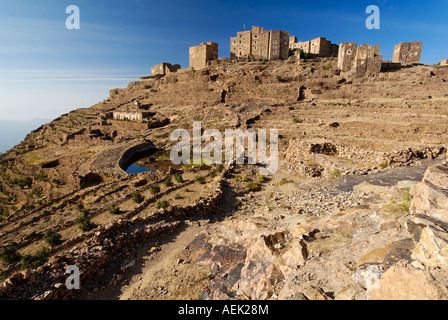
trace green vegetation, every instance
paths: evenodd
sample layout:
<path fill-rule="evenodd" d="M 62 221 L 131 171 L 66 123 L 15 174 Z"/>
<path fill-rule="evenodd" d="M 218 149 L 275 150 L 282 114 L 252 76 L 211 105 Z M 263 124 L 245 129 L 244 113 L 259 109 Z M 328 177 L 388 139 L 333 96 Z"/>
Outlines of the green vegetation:
<path fill-rule="evenodd" d="M 277 81 L 281 82 L 283 79 L 282 80 L 282 75 L 276 75 L 276 77 L 275 77 Z"/>
<path fill-rule="evenodd" d="M 48 175 L 45 173 L 41 173 L 37 174 L 34 174 L 33 176 L 35 180 L 44 182 L 48 182 Z"/>
<path fill-rule="evenodd" d="M 76 221 L 77 224 L 79 229 L 85 232 L 87 232 L 95 228 L 97 226 L 91 222 L 90 219 L 89 215 L 90 213 L 89 211 L 84 209 L 81 217 L 77 218 Z"/>
<path fill-rule="evenodd" d="M 164 200 L 157 202 L 156 207 L 158 209 L 167 209 L 169 206 L 169 202 L 165 200 Z"/>
<path fill-rule="evenodd" d="M 135 203 L 139 204 L 143 202 L 144 200 L 144 198 L 141 193 L 137 192 L 133 194 L 132 198 Z"/>
<path fill-rule="evenodd" d="M 335 168 L 332 173 L 332 178 L 335 179 L 340 178 L 342 174 L 340 170 L 336 168 Z"/>
<path fill-rule="evenodd" d="M 196 176 L 195 179 L 199 184 L 205 184 L 206 182 L 206 180 L 204 176 Z"/>
<path fill-rule="evenodd" d="M 246 185 L 246 186 L 248 190 L 253 192 L 256 191 L 260 191 L 261 189 L 260 183 L 256 182 L 251 182 Z"/>
<path fill-rule="evenodd" d="M 48 259 L 49 254 L 47 249 L 46 248 L 42 248 L 34 254 L 32 255 L 28 254 L 23 256 L 21 259 L 22 268 L 25 269 L 29 268 L 31 269 L 35 269 L 44 264 L 45 264 Z"/>
<path fill-rule="evenodd" d="M 43 240 L 51 247 L 53 247 L 62 243 L 62 237 L 60 234 L 53 230 L 48 230 L 43 237 Z"/>
<path fill-rule="evenodd" d="M 112 204 L 109 208 L 108 210 L 110 214 L 114 215 L 118 215 L 120 213 L 120 209 L 117 205 L 116 207 L 116 204 Z"/>
<path fill-rule="evenodd" d="M 332 65 L 330 64 L 326 64 L 328 65 L 323 66 L 323 70 L 327 70 L 327 71 L 332 69 Z"/>
<path fill-rule="evenodd" d="M 168 187 L 172 187 L 174 185 L 172 181 L 171 177 L 167 178 L 164 182 L 164 184 Z"/>
<path fill-rule="evenodd" d="M 410 194 L 410 190 L 408 189 L 407 189 L 403 196 L 403 199 L 401 203 L 397 203 L 396 201 L 393 201 L 384 207 L 385 211 L 383 214 L 385 217 L 393 219 L 397 219 L 406 215 L 409 213 L 411 202 L 413 198 L 412 194 Z"/>
<path fill-rule="evenodd" d="M 180 172 L 176 172 L 174 175 L 174 178 L 177 183 L 181 183 L 185 182 L 181 173 Z"/>
<path fill-rule="evenodd" d="M 303 49 L 299 49 L 300 57 L 300 59 L 310 59 L 311 57 L 311 55 L 310 54 L 305 52 Z"/>
<path fill-rule="evenodd" d="M 13 246 L 6 246 L 0 250 L 0 261 L 6 266 L 8 266 L 19 261 L 20 261 L 21 257 L 19 253 L 17 252 L 17 248 Z"/>
<path fill-rule="evenodd" d="M 160 186 L 156 185 L 152 185 L 150 188 L 150 192 L 153 194 L 157 194 L 159 193 L 161 189 L 160 190 Z"/>
<path fill-rule="evenodd" d="M 176 194 L 174 198 L 177 200 L 182 199 L 182 196 L 180 194 Z"/>
<path fill-rule="evenodd" d="M 279 181 L 279 185 L 283 185 L 287 183 L 288 183 L 288 182 L 287 178 L 282 178 L 280 182 Z"/>

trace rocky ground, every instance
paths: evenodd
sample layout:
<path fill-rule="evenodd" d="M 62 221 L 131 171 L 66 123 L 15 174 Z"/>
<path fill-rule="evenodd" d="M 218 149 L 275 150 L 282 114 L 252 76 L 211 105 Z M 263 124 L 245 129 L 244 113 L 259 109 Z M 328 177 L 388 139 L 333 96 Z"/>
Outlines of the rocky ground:
<path fill-rule="evenodd" d="M 2 264 L 0 276 L 3 281 L 0 297 L 15 299 L 320 299 L 445 298 L 445 258 L 446 168 L 440 164 L 445 155 L 448 132 L 448 67 L 419 65 L 383 72 L 376 78 L 355 78 L 337 71 L 335 59 L 297 60 L 293 57 L 287 61 L 221 60 L 202 71 L 185 70 L 163 78 L 143 78 L 124 89 L 112 89 L 108 99 L 90 108 L 75 110 L 30 133 L 24 141 L 1 157 L 0 198 L 0 245 L 2 250 L 13 247 L 19 257 L 32 257 L 42 248 L 48 249 L 40 266 L 24 267 L 23 258 Z M 191 132 L 194 120 L 201 121 L 203 129 L 279 129 L 280 170 L 273 177 L 261 177 L 256 166 L 169 166 L 162 164 L 174 143 L 169 138 L 173 129 L 184 128 Z M 107 112 L 133 105 L 137 100 L 153 113 L 146 123 L 107 120 Z M 64 291 L 65 265 L 80 264 L 84 289 L 76 293 Z M 128 176 L 124 170 L 144 152 L 151 153 L 151 157 L 138 162 L 159 170 Z M 47 245 L 42 238 L 50 230 L 61 234 L 62 243 L 52 246 Z M 80 229 L 79 218 L 86 214 L 92 224 L 88 231 Z M 248 190 L 249 182 L 259 183 L 259 190 Z"/>

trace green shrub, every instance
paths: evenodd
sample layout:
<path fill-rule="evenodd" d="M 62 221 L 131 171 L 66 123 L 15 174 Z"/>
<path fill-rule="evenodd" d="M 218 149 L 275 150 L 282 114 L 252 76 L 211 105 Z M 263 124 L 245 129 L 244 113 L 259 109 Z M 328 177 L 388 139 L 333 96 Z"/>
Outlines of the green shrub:
<path fill-rule="evenodd" d="M 83 203 L 84 202 L 78 202 L 76 206 L 76 208 L 77 208 L 79 212 L 83 213 L 85 209 L 85 207 Z"/>
<path fill-rule="evenodd" d="M 0 261 L 6 266 L 17 262 L 20 261 L 21 257 L 19 253 L 17 252 L 17 248 L 13 246 L 6 246 L 0 250 Z"/>
<path fill-rule="evenodd" d="M 120 213 L 120 210 L 118 206 L 115 205 L 117 204 L 112 204 L 109 208 L 108 210 L 110 214 L 116 215 Z"/>
<path fill-rule="evenodd" d="M 279 184 L 282 185 L 287 184 L 285 183 L 289 183 L 288 182 L 287 178 L 282 178 Z"/>
<path fill-rule="evenodd" d="M 310 59 L 311 57 L 311 55 L 310 54 L 305 52 L 303 49 L 299 49 L 300 57 L 302 59 Z"/>
<path fill-rule="evenodd" d="M 168 187 L 170 187 L 174 185 L 171 178 L 170 177 L 168 178 L 164 181 L 164 184 Z"/>
<path fill-rule="evenodd" d="M 159 186 L 157 185 L 152 185 L 150 188 L 150 192 L 153 194 L 158 194 L 160 191 L 161 190 Z"/>
<path fill-rule="evenodd" d="M 144 198 L 141 193 L 137 192 L 138 193 L 134 193 L 132 197 L 133 201 L 138 204 L 142 203 L 144 200 Z"/>
<path fill-rule="evenodd" d="M 262 183 L 266 182 L 267 180 L 266 176 L 262 175 L 260 175 L 259 178 L 259 182 Z"/>
<path fill-rule="evenodd" d="M 206 180 L 204 176 L 196 176 L 195 179 L 199 184 L 205 184 L 206 182 Z"/>
<path fill-rule="evenodd" d="M 39 251 L 32 255 L 28 254 L 23 256 L 21 259 L 22 268 L 25 269 L 29 268 L 31 269 L 35 269 L 44 264 L 45 264 L 48 259 L 49 253 L 48 255 L 48 251 L 45 247 L 39 250 Z"/>
<path fill-rule="evenodd" d="M 86 232 L 91 230 L 95 228 L 96 226 L 90 220 L 89 216 L 89 212 L 88 210 L 84 210 L 82 216 L 78 218 L 77 218 L 76 222 L 78 226 L 79 229 Z"/>
<path fill-rule="evenodd" d="M 216 169 L 217 171 L 222 172 L 225 168 L 223 164 L 219 164 Z"/>
<path fill-rule="evenodd" d="M 48 230 L 43 237 L 43 239 L 48 245 L 52 247 L 58 245 L 62 243 L 62 237 L 60 234 L 53 230 Z"/>
<path fill-rule="evenodd" d="M 177 183 L 183 183 L 184 181 L 182 174 L 179 172 L 178 172 L 174 174 L 174 179 L 175 179 Z"/>
<path fill-rule="evenodd" d="M 333 178 L 337 178 L 341 177 L 342 174 L 340 170 L 336 168 L 335 168 L 332 173 L 332 176 Z"/>
<path fill-rule="evenodd" d="M 170 206 L 169 205 L 168 201 L 164 200 L 157 202 L 157 206 L 156 204 L 157 209 L 166 209 Z"/>
<path fill-rule="evenodd" d="M 261 188 L 260 184 L 257 182 L 251 182 L 246 185 L 246 186 L 249 191 L 259 191 Z"/>
<path fill-rule="evenodd" d="M 282 75 L 276 75 L 276 77 L 275 77 L 277 81 L 280 81 L 278 82 L 282 81 Z"/>
<path fill-rule="evenodd" d="M 332 65 L 330 64 L 326 64 L 328 65 L 323 66 L 323 70 L 331 70 L 332 69 Z"/>
<path fill-rule="evenodd" d="M 174 198 L 177 200 L 182 199 L 182 196 L 180 194 L 176 194 Z"/>

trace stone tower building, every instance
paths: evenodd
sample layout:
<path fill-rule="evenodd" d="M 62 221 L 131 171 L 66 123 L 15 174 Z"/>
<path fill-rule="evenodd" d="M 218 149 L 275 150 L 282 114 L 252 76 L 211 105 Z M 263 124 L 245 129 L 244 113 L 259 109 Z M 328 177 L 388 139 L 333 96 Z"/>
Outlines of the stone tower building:
<path fill-rule="evenodd" d="M 406 64 L 416 64 L 420 63 L 421 54 L 422 48 L 422 42 L 411 42 L 409 43 L 400 43 L 395 46 L 394 51 L 393 58 L 393 62 L 397 63 Z"/>
<path fill-rule="evenodd" d="M 202 43 L 199 45 L 194 47 L 190 47 L 189 52 L 189 67 L 195 70 L 199 70 L 207 67 L 207 61 L 214 60 L 218 59 L 218 43 L 208 42 L 206 43 Z"/>
<path fill-rule="evenodd" d="M 322 37 L 317 38 L 310 41 L 300 41 L 296 43 L 292 44 L 290 40 L 290 47 L 294 49 L 302 50 L 306 53 L 312 54 L 312 55 L 320 57 L 338 57 L 339 46 L 337 44 L 333 44 L 329 41 Z"/>
<path fill-rule="evenodd" d="M 289 56 L 289 51 L 290 37 L 289 32 L 278 30 L 269 31 L 259 27 L 253 26 L 251 31 L 246 31 L 238 32 L 236 37 L 231 37 L 231 57 L 246 57 L 251 55 L 259 59 L 269 59 L 273 60 L 282 59 L 287 59 Z"/>
<path fill-rule="evenodd" d="M 254 57 L 260 59 L 269 59 L 269 46 L 270 32 L 267 30 L 265 30 L 261 27 L 257 27 L 253 26 L 252 29 L 252 48 L 251 52 Z"/>
<path fill-rule="evenodd" d="M 181 69 L 181 66 L 177 64 L 173 65 L 172 65 L 169 63 L 162 63 L 151 68 L 151 75 L 153 76 L 157 76 L 157 75 L 161 76 L 165 76 L 176 72 L 180 69 Z"/>

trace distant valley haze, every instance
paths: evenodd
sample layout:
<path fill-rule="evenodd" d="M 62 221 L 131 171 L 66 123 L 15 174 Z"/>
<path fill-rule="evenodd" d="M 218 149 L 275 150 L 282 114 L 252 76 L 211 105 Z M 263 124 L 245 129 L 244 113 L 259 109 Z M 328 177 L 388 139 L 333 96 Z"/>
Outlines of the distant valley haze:
<path fill-rule="evenodd" d="M 38 128 L 42 125 L 51 121 L 52 120 L 46 119 L 36 119 L 29 121 L 14 121 L 4 120 L 0 119 L 0 154 L 4 153 L 22 142 L 28 133 Z"/>

